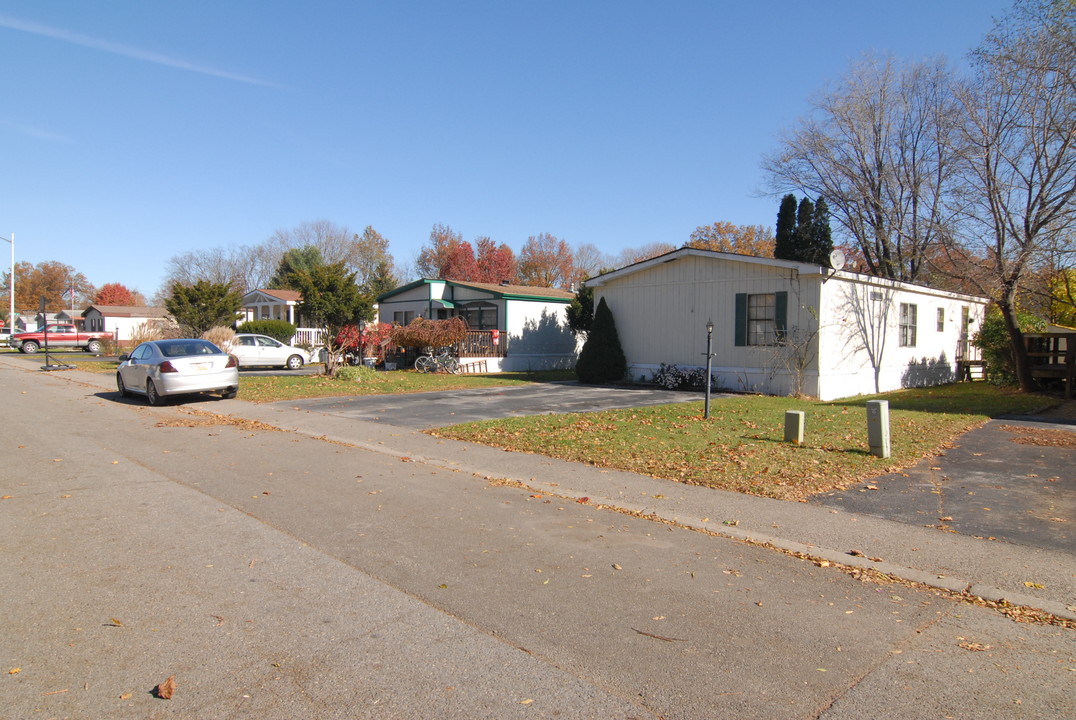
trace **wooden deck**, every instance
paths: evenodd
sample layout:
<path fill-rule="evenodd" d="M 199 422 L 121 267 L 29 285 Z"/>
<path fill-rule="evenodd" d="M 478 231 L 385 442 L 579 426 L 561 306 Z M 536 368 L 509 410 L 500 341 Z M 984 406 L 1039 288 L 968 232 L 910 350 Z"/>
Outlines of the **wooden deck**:
<path fill-rule="evenodd" d="M 1065 398 L 1072 398 L 1076 389 L 1076 332 L 1058 332 L 1054 333 L 1030 333 L 1023 335 L 1031 368 L 1032 377 L 1038 380 L 1061 380 L 1064 386 Z"/>

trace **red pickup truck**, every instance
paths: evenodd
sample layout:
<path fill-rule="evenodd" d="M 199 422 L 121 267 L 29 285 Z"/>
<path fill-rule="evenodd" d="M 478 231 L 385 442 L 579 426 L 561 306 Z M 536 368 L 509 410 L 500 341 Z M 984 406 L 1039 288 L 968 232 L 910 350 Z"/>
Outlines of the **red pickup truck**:
<path fill-rule="evenodd" d="M 49 334 L 47 340 L 49 348 L 81 348 L 88 352 L 96 354 L 102 351 L 104 341 L 111 340 L 113 336 L 111 332 L 79 332 L 74 325 L 66 324 L 48 324 L 45 329 L 32 332 L 15 333 L 10 338 L 9 342 L 11 347 L 28 354 L 36 353 L 45 343 L 45 333 Z"/>

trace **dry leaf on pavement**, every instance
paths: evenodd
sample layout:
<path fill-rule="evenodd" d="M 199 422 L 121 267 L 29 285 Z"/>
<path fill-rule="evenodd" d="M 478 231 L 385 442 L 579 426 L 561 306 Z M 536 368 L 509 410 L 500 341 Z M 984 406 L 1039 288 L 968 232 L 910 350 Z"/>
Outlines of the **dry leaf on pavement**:
<path fill-rule="evenodd" d="M 155 688 L 155 692 L 158 697 L 164 699 L 169 700 L 172 698 L 177 686 L 174 680 L 174 676 L 169 676 L 165 681 L 161 683 Z"/>

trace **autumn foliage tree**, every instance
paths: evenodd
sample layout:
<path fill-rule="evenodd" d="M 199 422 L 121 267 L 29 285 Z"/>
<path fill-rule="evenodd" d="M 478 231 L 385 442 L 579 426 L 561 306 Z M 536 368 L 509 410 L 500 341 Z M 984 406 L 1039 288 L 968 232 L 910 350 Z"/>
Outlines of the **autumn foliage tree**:
<path fill-rule="evenodd" d="M 106 283 L 98 289 L 92 300 L 93 304 L 99 305 L 120 306 L 134 306 L 139 304 L 134 293 L 121 283 Z"/>
<path fill-rule="evenodd" d="M 24 262 L 16 264 L 15 308 L 36 311 L 43 296 L 45 299 L 46 311 L 53 312 L 74 306 L 77 307 L 87 305 L 95 293 L 94 287 L 82 273 L 78 272 L 72 267 L 57 261 L 46 261 L 34 265 Z M 4 274 L 4 285 L 9 287 L 9 272 Z M 71 297 L 70 290 L 74 290 L 74 298 Z"/>
<path fill-rule="evenodd" d="M 476 274 L 473 280 L 477 282 L 490 283 L 500 283 L 506 281 L 511 284 L 518 282 L 517 260 L 512 250 L 504 243 L 498 245 L 490 237 L 479 237 L 476 241 Z"/>
<path fill-rule="evenodd" d="M 691 234 L 687 247 L 762 257 L 772 257 L 774 252 L 774 234 L 770 228 L 760 225 L 736 225 L 729 222 L 719 221 L 710 225 L 697 227 Z"/>
<path fill-rule="evenodd" d="M 574 268 L 573 253 L 565 241 L 547 233 L 542 233 L 536 236 L 530 236 L 519 254 L 518 265 L 521 284 L 539 287 L 562 288 L 570 287 L 574 278 Z"/>

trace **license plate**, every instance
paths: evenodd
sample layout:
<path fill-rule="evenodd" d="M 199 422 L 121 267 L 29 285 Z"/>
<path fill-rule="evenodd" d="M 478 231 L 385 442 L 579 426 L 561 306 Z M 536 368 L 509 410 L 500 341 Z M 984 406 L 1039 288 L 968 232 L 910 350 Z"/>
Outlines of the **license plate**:
<path fill-rule="evenodd" d="M 211 369 L 213 363 L 209 362 L 197 362 L 191 364 L 191 369 L 198 371 L 203 371 Z"/>

